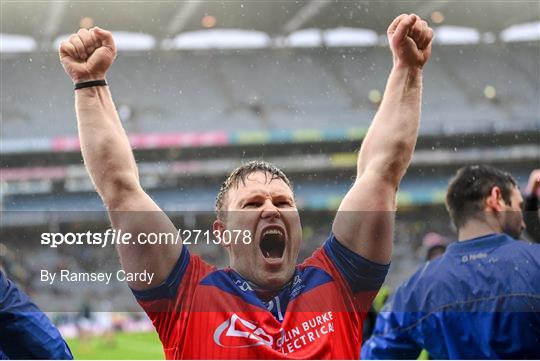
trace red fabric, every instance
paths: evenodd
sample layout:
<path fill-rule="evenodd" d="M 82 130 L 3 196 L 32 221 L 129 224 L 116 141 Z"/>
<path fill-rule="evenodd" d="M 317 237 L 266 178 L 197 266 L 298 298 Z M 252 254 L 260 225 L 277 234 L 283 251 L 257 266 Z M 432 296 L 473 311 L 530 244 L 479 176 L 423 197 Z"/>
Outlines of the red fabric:
<path fill-rule="evenodd" d="M 361 329 L 366 307 L 371 303 L 374 293 L 353 294 L 350 288 L 323 249 L 319 249 L 298 268 L 300 272 L 306 267 L 318 267 L 334 279 L 304 292 L 289 302 L 281 323 L 270 312 L 248 303 L 240 297 L 213 286 L 200 284 L 201 280 L 216 269 L 195 256 L 190 256 L 189 264 L 181 280 L 176 299 L 172 300 L 138 301 L 153 321 L 163 345 L 166 359 L 353 359 L 359 358 L 362 333 Z"/>

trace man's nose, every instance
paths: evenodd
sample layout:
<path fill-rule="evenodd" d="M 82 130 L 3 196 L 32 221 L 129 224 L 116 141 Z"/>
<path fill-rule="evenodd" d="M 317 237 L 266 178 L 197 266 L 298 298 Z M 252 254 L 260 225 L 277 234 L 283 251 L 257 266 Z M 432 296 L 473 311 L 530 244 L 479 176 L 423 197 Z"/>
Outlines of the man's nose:
<path fill-rule="evenodd" d="M 270 218 L 270 219 L 279 218 L 280 214 L 278 209 L 273 203 L 271 200 L 267 199 L 264 203 L 263 206 L 262 215 L 261 213 L 261 218 L 265 219 Z"/>

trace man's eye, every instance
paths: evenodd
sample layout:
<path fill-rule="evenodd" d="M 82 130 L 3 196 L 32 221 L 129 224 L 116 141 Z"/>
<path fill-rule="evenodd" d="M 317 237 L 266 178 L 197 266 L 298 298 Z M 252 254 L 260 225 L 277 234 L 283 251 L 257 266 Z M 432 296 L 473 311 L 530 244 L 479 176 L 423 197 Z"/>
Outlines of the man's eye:
<path fill-rule="evenodd" d="M 255 208 L 260 206 L 260 202 L 255 202 L 256 201 L 252 202 L 248 202 L 244 204 L 244 208 Z"/>
<path fill-rule="evenodd" d="M 278 201 L 276 205 L 282 207 L 288 207 L 292 206 L 290 202 L 286 201 L 280 201 L 279 203 Z"/>

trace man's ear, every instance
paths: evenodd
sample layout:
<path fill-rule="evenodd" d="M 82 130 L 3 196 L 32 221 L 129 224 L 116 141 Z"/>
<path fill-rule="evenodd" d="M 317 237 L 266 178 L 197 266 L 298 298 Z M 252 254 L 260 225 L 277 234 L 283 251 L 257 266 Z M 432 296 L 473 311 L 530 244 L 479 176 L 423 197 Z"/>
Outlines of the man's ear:
<path fill-rule="evenodd" d="M 221 220 L 220 219 L 216 219 L 213 223 L 213 235 L 216 241 L 219 241 L 219 244 L 224 247 L 228 247 L 230 246 L 230 242 L 222 242 L 223 236 L 224 236 L 224 232 L 226 229 L 225 223 Z"/>
<path fill-rule="evenodd" d="M 486 199 L 485 203 L 488 209 L 495 211 L 500 212 L 504 211 L 505 202 L 504 201 L 501 190 L 498 186 L 494 186 L 491 190 L 490 193 Z"/>

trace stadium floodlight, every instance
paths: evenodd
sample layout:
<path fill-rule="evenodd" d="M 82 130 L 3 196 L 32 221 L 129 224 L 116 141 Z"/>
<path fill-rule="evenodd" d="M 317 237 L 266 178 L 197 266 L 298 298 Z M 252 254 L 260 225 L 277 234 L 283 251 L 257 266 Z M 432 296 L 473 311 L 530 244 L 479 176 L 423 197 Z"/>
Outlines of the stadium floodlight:
<path fill-rule="evenodd" d="M 148 34 L 142 33 L 119 31 L 112 31 L 114 37 L 118 51 L 141 51 L 155 49 L 156 41 L 154 37 Z M 55 50 L 59 48 L 61 42 L 67 40 L 70 34 L 65 34 L 56 38 L 53 43 Z"/>
<path fill-rule="evenodd" d="M 467 27 L 449 26 L 442 26 L 435 29 L 435 36 L 434 41 L 439 44 L 449 45 L 468 44 L 478 44 L 480 41 L 480 34 L 477 29 Z"/>
<path fill-rule="evenodd" d="M 513 25 L 504 30 L 500 33 L 500 37 L 502 41 L 507 42 L 515 42 L 536 41 L 540 41 L 540 21 L 535 22 L 525 23 Z"/>
<path fill-rule="evenodd" d="M 0 53 L 21 53 L 36 51 L 37 43 L 32 37 L 28 36 L 13 34 L 0 33 Z"/>
<path fill-rule="evenodd" d="M 322 46 L 323 42 L 323 31 L 320 29 L 310 28 L 296 31 L 288 35 L 284 44 L 289 47 L 307 48 L 314 47 L 318 47 Z"/>
<path fill-rule="evenodd" d="M 163 48 L 184 49 L 194 50 L 197 49 L 248 49 L 265 48 L 271 46 L 271 40 L 267 33 L 262 32 L 237 29 L 215 29 L 211 30 L 205 30 L 181 33 L 172 40 L 166 38 L 162 43 Z"/>
<path fill-rule="evenodd" d="M 324 33 L 324 42 L 327 47 L 343 47 L 366 46 L 373 46 L 378 44 L 378 35 L 375 31 L 368 29 L 341 27 L 339 28 L 326 30 Z"/>
<path fill-rule="evenodd" d="M 482 37 L 482 42 L 487 44 L 491 44 L 495 43 L 497 39 L 496 35 L 492 32 L 485 32 L 487 33 L 483 33 L 481 39 Z"/>

